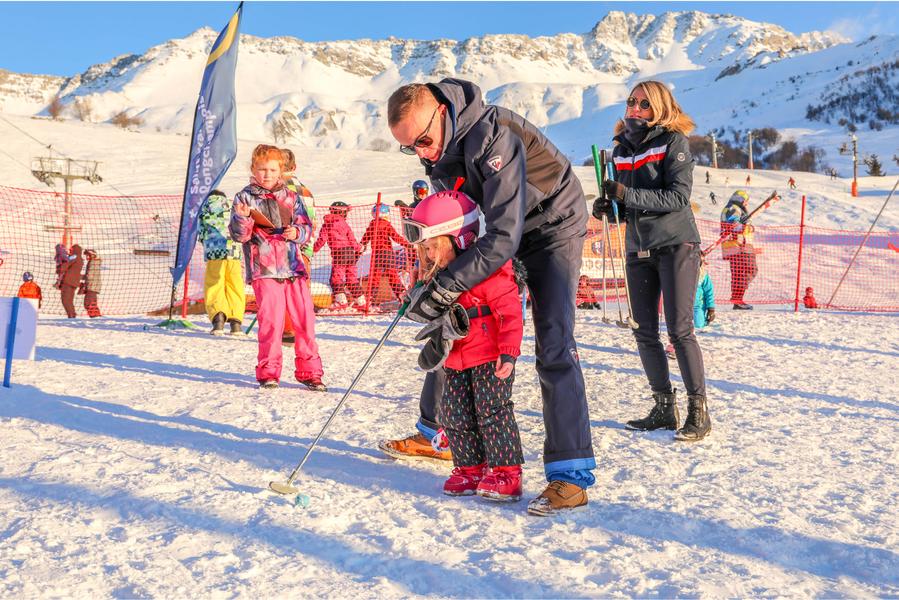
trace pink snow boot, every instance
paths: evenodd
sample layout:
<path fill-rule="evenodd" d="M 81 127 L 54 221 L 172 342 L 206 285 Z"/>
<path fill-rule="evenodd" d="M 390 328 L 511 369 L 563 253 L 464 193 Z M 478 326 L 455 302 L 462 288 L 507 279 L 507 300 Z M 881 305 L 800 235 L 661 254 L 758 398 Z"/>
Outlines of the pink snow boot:
<path fill-rule="evenodd" d="M 444 484 L 444 494 L 452 496 L 461 496 L 474 495 L 477 489 L 487 467 L 486 463 L 473 466 L 463 466 L 454 468 L 451 475 Z"/>

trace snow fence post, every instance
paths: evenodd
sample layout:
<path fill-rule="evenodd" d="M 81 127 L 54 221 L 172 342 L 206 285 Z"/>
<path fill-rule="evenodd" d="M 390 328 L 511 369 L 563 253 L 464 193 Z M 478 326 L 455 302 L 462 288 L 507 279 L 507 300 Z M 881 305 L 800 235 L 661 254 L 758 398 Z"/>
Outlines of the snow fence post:
<path fill-rule="evenodd" d="M 799 237 L 798 258 L 796 281 L 794 304 L 794 312 L 798 312 L 799 297 L 800 291 L 800 283 L 802 263 L 802 256 L 804 240 L 805 217 L 806 205 L 806 196 L 803 194 L 801 205 L 801 213 Z"/>
<path fill-rule="evenodd" d="M 11 369 L 13 357 L 16 328 L 20 299 L 16 297 L 12 299 L 10 318 L 6 339 L 7 349 L 3 383 L 3 387 L 10 388 Z"/>

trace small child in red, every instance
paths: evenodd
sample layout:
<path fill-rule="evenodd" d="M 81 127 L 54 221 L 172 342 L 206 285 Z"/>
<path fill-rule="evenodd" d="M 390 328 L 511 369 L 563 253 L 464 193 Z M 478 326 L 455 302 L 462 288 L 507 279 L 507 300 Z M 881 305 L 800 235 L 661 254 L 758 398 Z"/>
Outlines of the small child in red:
<path fill-rule="evenodd" d="M 455 468 L 444 484 L 444 493 L 451 496 L 474 495 L 496 501 L 516 501 L 520 499 L 523 455 L 511 397 L 514 378 L 514 363 L 519 355 L 523 332 L 521 299 L 510 259 L 484 280 L 461 294 L 446 315 L 427 324 L 416 339 L 429 339 L 419 359 L 419 365 L 428 371 L 445 367 L 446 381 L 438 417 L 451 449 Z M 418 233 L 412 238 L 418 244 L 422 280 L 429 280 L 475 242 L 479 228 L 477 205 L 461 192 L 443 191 L 428 197 L 419 204 L 403 225 L 407 234 Z M 422 294 L 423 286 L 413 292 Z M 430 236 L 437 230 L 443 235 Z"/>
<path fill-rule="evenodd" d="M 819 308 L 813 293 L 813 287 L 807 287 L 803 298 L 804 306 L 809 309 L 817 309 Z"/>
<path fill-rule="evenodd" d="M 338 201 L 331 204 L 328 214 L 324 216 L 322 226 L 313 248 L 314 252 L 318 252 L 326 243 L 330 249 L 332 267 L 331 268 L 330 282 L 333 298 L 331 309 L 345 309 L 349 304 L 346 292 L 354 299 L 355 308 L 365 309 L 366 299 L 357 277 L 356 263 L 363 250 L 346 219 L 350 208 L 346 203 Z"/>
<path fill-rule="evenodd" d="M 406 248 L 411 248 L 410 244 L 396 232 L 389 220 L 389 206 L 381 203 L 372 208 L 373 219 L 364 233 L 360 242 L 363 248 L 371 244 L 371 258 L 369 278 L 370 302 L 376 295 L 381 278 L 386 276 L 390 287 L 397 299 L 402 300 L 406 290 L 399 276 L 393 246 L 394 242 Z"/>

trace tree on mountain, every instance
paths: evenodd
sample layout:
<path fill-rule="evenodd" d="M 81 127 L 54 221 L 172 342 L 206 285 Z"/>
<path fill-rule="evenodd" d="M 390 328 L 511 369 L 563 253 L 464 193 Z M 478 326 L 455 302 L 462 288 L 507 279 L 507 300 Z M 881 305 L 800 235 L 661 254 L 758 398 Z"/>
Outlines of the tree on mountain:
<path fill-rule="evenodd" d="M 883 166 L 877 155 L 872 153 L 872 154 L 864 158 L 864 163 L 866 166 L 868 175 L 881 177 L 886 175 L 883 170 Z"/>
<path fill-rule="evenodd" d="M 50 115 L 52 119 L 57 120 L 60 116 L 64 108 L 64 106 L 59 96 L 57 94 L 53 99 L 46 109 L 48 114 Z"/>

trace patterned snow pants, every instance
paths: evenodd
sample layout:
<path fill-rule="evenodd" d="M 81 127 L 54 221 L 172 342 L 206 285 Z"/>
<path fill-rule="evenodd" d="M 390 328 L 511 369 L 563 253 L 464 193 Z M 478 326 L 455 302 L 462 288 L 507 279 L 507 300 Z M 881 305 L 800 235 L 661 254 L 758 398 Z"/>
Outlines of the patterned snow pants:
<path fill-rule="evenodd" d="M 518 427 L 514 415 L 511 395 L 515 372 L 503 381 L 494 375 L 495 365 L 491 362 L 464 370 L 446 369 L 446 382 L 442 399 L 439 405 L 439 421 L 443 426 L 448 439 L 455 466 L 474 466 L 485 462 L 490 466 L 508 466 L 524 464 Z"/>

